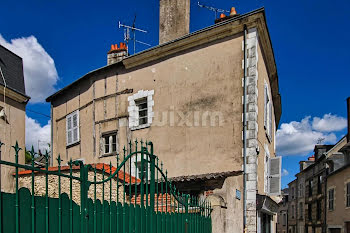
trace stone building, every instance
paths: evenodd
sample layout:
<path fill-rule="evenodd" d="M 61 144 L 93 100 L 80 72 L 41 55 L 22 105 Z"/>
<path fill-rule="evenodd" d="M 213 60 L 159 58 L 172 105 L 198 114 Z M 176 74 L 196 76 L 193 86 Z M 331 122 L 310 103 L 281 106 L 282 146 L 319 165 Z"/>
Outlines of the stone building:
<path fill-rule="evenodd" d="M 288 218 L 289 200 L 289 189 L 287 188 L 281 191 L 282 200 L 278 203 L 279 209 L 278 207 L 277 224 L 277 233 L 287 233 L 288 231 Z"/>
<path fill-rule="evenodd" d="M 108 163 L 116 153 L 122 154 L 122 148 L 128 141 L 142 138 L 154 142 L 155 153 L 163 163 L 173 181 L 178 177 L 190 177 L 179 182 L 183 189 L 205 198 L 218 200 L 213 214 L 219 213 L 213 224 L 213 232 L 243 232 L 243 227 L 247 227 L 247 232 L 275 232 L 276 210 L 262 205 L 260 210 L 256 208 L 257 197 L 261 198 L 261 203 L 269 204 L 280 191 L 280 179 L 281 159 L 275 155 L 275 132 L 278 126 L 281 114 L 281 99 L 279 91 L 277 70 L 272 45 L 268 31 L 264 9 L 259 9 L 242 15 L 232 14 L 221 19 L 219 23 L 189 34 L 189 0 L 179 0 L 175 1 L 160 0 L 160 45 L 154 47 L 120 60 L 120 56 L 112 56 L 113 53 L 125 52 L 124 46 L 113 46 L 109 52 L 109 64 L 85 75 L 48 98 L 47 101 L 51 103 L 52 127 L 52 146 L 53 158 L 60 154 L 65 161 L 71 159 L 82 159 L 87 163 Z M 131 175 L 139 168 L 139 162 L 134 157 Z M 204 186 L 191 186 L 194 181 Z M 270 226 L 263 229 L 258 226 Z"/>
<path fill-rule="evenodd" d="M 288 184 L 289 195 L 288 198 L 288 233 L 296 233 L 297 231 L 297 210 L 296 212 L 297 206 L 297 202 L 298 204 L 297 197 L 297 180 L 294 180 Z"/>
<path fill-rule="evenodd" d="M 340 148 L 339 151 L 343 156 L 339 155 L 339 153 L 333 153 L 335 154 L 334 158 L 328 161 L 329 167 L 329 174 L 327 177 L 327 202 L 326 206 L 327 222 L 327 228 L 329 233 L 350 233 L 350 97 L 347 100 L 348 124 L 348 132 L 346 136 L 341 140 L 341 143 L 338 143 Z"/>
<path fill-rule="evenodd" d="M 0 159 L 6 161 L 15 162 L 14 151 L 11 146 L 15 145 L 17 140 L 21 148 L 25 148 L 25 111 L 26 105 L 30 98 L 26 95 L 24 79 L 22 58 L 21 58 L 4 47 L 0 45 L 0 132 L 0 141 L 5 144 L 0 147 Z M 14 170 L 14 167 L 4 166 L 2 165 L 0 169 L 1 179 L 1 190 L 7 192 L 13 191 L 14 185 L 13 180 L 11 175 Z M 24 164 L 24 149 L 19 154 L 19 163 Z"/>

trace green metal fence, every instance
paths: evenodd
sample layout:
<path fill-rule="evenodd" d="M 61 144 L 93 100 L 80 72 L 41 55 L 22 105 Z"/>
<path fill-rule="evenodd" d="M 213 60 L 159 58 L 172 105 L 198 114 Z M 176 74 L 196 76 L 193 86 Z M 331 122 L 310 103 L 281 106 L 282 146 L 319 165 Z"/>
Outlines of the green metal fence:
<path fill-rule="evenodd" d="M 45 157 L 46 161 L 45 168 L 38 168 L 34 166 L 35 153 L 33 147 L 30 152 L 32 159 L 32 165 L 17 164 L 20 149 L 17 143 L 13 148 L 15 152 L 15 163 L 0 160 L 0 166 L 4 165 L 14 167 L 15 193 L 0 192 L 0 232 L 31 233 L 86 233 L 90 232 L 99 233 L 211 233 L 211 208 L 210 203 L 197 197 L 186 194 L 180 193 L 168 178 L 167 171 L 163 171 L 163 164 L 159 162 L 158 157 L 154 155 L 152 142 L 135 141 L 124 148 L 122 159 L 117 155 L 117 166 L 113 169 L 111 164 L 102 167 L 102 179 L 98 180 L 96 165 L 85 164 L 81 161 L 69 161 L 69 174 L 62 172 L 61 159 L 58 155 L 58 171 L 51 171 L 48 166 L 49 156 L 46 151 Z M 19 188 L 19 169 L 29 170 L 31 177 L 31 191 L 27 188 Z M 36 195 L 35 190 L 36 173 L 45 174 L 45 195 Z M 58 198 L 49 197 L 49 176 L 55 176 L 58 180 Z M 80 190 L 80 204 L 73 201 L 73 182 L 79 182 Z M 69 183 L 69 193 L 62 193 L 62 183 L 61 178 L 68 179 Z M 79 176 L 73 176 L 73 169 L 79 165 Z M 89 190 L 93 190 L 93 198 L 89 198 L 88 194 Z M 108 184 L 109 196 L 105 192 L 105 188 Z M 93 180 L 89 179 L 89 172 L 93 174 Z M 97 198 L 97 194 L 102 192 L 102 198 Z M 116 192 L 116 197 L 113 197 L 112 192 Z M 0 154 L 2 144 L 0 141 Z"/>

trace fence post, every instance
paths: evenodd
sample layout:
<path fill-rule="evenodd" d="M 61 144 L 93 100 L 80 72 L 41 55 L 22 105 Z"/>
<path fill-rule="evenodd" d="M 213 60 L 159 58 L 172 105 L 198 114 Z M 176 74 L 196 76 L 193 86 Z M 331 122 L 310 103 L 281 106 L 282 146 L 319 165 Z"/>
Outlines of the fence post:
<path fill-rule="evenodd" d="M 18 185 L 18 167 L 16 166 L 15 170 L 16 182 L 15 186 L 16 192 L 15 201 L 16 219 L 16 233 L 19 233 L 19 202 Z M 14 148 L 15 152 L 15 163 L 18 164 L 18 160 L 19 152 L 21 149 L 18 145 L 18 144 L 17 140 L 15 146 L 11 146 Z"/>
<path fill-rule="evenodd" d="M 150 232 L 153 233 L 154 231 L 154 223 L 155 225 L 154 219 L 155 197 L 155 157 L 153 153 L 153 144 L 154 143 L 150 142 L 147 144 L 150 145 Z"/>
<path fill-rule="evenodd" d="M 189 195 L 185 195 L 185 233 L 188 233 L 188 205 Z"/>
<path fill-rule="evenodd" d="M 89 184 L 88 177 L 89 165 L 84 165 L 82 161 L 76 161 L 79 163 L 80 169 L 80 173 L 81 191 L 80 189 L 81 197 L 81 233 L 89 232 L 88 231 L 88 225 L 87 227 L 88 221 L 87 222 L 88 215 L 87 204 L 88 194 Z"/>

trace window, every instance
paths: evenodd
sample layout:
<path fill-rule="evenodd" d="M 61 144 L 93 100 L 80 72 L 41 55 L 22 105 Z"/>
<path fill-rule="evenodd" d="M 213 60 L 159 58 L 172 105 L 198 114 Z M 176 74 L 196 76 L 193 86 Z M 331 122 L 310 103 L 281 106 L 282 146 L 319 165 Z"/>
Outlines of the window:
<path fill-rule="evenodd" d="M 285 212 L 283 215 L 283 226 L 286 226 L 287 220 L 287 216 Z"/>
<path fill-rule="evenodd" d="M 321 207 L 321 202 L 319 199 L 317 202 L 317 220 L 321 220 L 321 210 L 322 212 Z"/>
<path fill-rule="evenodd" d="M 75 143 L 79 142 L 79 110 L 76 111 L 66 116 L 66 134 L 67 146 L 71 145 Z"/>
<path fill-rule="evenodd" d="M 303 212 L 304 212 L 303 208 L 303 204 L 301 201 L 299 204 L 299 211 L 300 219 L 303 219 Z"/>
<path fill-rule="evenodd" d="M 141 179 L 143 175 L 144 180 L 149 180 L 150 178 L 150 167 L 148 162 L 147 161 L 147 157 L 148 156 L 144 155 L 143 167 L 142 164 L 141 159 L 142 159 L 140 155 L 138 155 L 137 158 L 134 155 L 131 159 L 132 166 L 131 169 L 131 174 L 132 176 L 136 176 L 137 178 Z"/>
<path fill-rule="evenodd" d="M 299 197 L 303 197 L 303 185 L 301 182 L 299 185 Z"/>
<path fill-rule="evenodd" d="M 291 191 L 292 199 L 295 199 L 295 194 L 294 196 L 295 192 L 294 187 L 292 187 Z"/>
<path fill-rule="evenodd" d="M 104 154 L 110 154 L 114 152 L 117 152 L 117 135 L 116 133 L 112 133 L 112 134 L 103 135 L 104 150 Z"/>
<path fill-rule="evenodd" d="M 142 98 L 134 101 L 137 107 L 139 116 L 139 125 L 143 125 L 148 123 L 148 113 L 147 102 L 147 98 Z"/>
<path fill-rule="evenodd" d="M 350 181 L 348 184 L 347 182 L 346 189 L 346 207 L 350 207 Z"/>
<path fill-rule="evenodd" d="M 269 191 L 269 161 L 270 163 L 269 159 L 270 157 L 268 147 L 265 143 L 264 147 L 265 153 L 264 173 L 264 185 L 265 193 L 268 193 Z"/>
<path fill-rule="evenodd" d="M 266 132 L 267 136 L 271 143 L 272 129 L 272 103 L 267 83 L 265 81 L 264 94 L 264 125 Z"/>
<path fill-rule="evenodd" d="M 311 197 L 313 193 L 313 181 L 311 180 L 309 180 L 309 188 L 308 186 L 309 190 L 309 195 L 307 196 Z"/>
<path fill-rule="evenodd" d="M 328 209 L 330 210 L 334 210 L 334 189 L 330 189 L 328 192 Z"/>
<path fill-rule="evenodd" d="M 311 221 L 312 221 L 312 204 L 308 204 L 308 220 Z"/>
<path fill-rule="evenodd" d="M 141 90 L 135 94 L 131 96 L 128 97 L 129 105 L 128 109 L 129 115 L 129 126 L 131 130 L 141 129 L 150 126 L 152 122 L 154 113 L 153 112 L 153 107 L 154 103 L 153 98 L 154 92 L 153 90 L 149 91 L 145 91 Z"/>
<path fill-rule="evenodd" d="M 293 204 L 291 207 L 291 218 L 294 219 L 295 215 L 295 208 Z"/>
<path fill-rule="evenodd" d="M 317 193 L 320 194 L 321 194 L 322 190 L 322 177 L 320 174 L 318 177 L 317 189 Z"/>

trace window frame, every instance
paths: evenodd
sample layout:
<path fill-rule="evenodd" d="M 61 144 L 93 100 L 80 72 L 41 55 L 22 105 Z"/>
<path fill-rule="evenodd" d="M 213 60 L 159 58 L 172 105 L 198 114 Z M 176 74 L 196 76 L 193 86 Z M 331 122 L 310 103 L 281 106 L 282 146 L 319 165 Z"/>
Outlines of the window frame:
<path fill-rule="evenodd" d="M 101 137 L 102 142 L 101 155 L 103 157 L 110 155 L 115 155 L 118 151 L 119 150 L 118 143 L 118 135 L 117 131 L 111 131 L 113 132 L 103 133 Z M 110 151 L 106 152 L 106 147 L 108 145 L 109 150 Z M 115 144 L 115 150 L 113 150 L 113 145 Z M 106 143 L 106 138 L 108 138 L 108 143 Z M 112 142 L 115 137 L 115 143 Z"/>
<path fill-rule="evenodd" d="M 270 93 L 269 87 L 266 81 L 265 80 L 264 87 L 264 127 L 266 135 L 270 143 L 272 142 L 272 133 L 273 129 L 272 122 L 272 111 L 273 113 L 272 106 L 272 101 Z"/>
<path fill-rule="evenodd" d="M 346 206 L 347 208 L 350 207 L 350 182 L 347 182 L 346 185 L 346 190 L 345 194 Z"/>
<path fill-rule="evenodd" d="M 328 191 L 328 210 L 330 211 L 334 211 L 335 208 L 334 203 L 335 192 L 335 188 L 330 188 Z M 332 196 L 331 194 L 332 192 Z"/>
<path fill-rule="evenodd" d="M 66 116 L 66 146 L 70 146 L 72 145 L 80 142 L 80 129 L 79 110 L 76 110 Z M 75 127 L 73 119 L 75 115 L 77 119 L 77 124 Z M 75 141 L 74 138 L 74 130 L 77 130 L 77 138 Z M 70 143 L 69 140 L 69 132 L 71 132 L 72 141 Z M 69 130 L 69 124 L 71 124 L 71 128 Z"/>
<path fill-rule="evenodd" d="M 154 90 L 147 91 L 141 90 L 136 93 L 128 97 L 129 104 L 128 108 L 129 118 L 129 128 L 132 130 L 136 130 L 150 127 L 152 123 L 154 115 L 153 109 L 154 103 L 153 97 L 154 93 Z M 145 98 L 146 99 L 147 107 L 142 110 L 146 110 L 146 114 L 147 118 L 146 122 L 142 124 L 140 124 L 140 110 L 138 106 L 137 107 L 137 102 L 143 99 Z"/>

